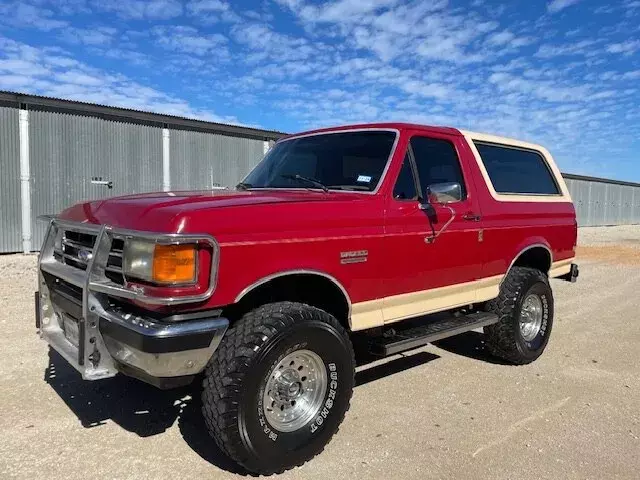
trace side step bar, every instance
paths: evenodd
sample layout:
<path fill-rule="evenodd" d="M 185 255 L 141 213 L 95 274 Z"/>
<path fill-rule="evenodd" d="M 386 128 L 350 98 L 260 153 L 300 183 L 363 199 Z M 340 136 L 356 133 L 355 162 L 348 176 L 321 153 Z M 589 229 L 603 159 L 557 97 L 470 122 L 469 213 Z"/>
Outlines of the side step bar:
<path fill-rule="evenodd" d="M 499 319 L 496 314 L 484 312 L 476 312 L 471 314 L 455 316 L 451 315 L 417 326 L 395 332 L 389 336 L 382 336 L 372 341 L 369 348 L 372 354 L 383 356 L 388 356 L 423 346 L 429 343 L 489 325 L 497 323 Z"/>

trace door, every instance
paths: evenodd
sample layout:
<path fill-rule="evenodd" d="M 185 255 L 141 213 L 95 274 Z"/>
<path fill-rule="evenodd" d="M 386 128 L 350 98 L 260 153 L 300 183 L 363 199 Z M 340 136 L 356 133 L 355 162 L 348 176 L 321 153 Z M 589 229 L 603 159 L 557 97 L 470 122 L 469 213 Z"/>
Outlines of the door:
<path fill-rule="evenodd" d="M 410 136 L 406 154 L 391 197 L 388 201 L 385 224 L 385 250 L 391 266 L 385 285 L 385 297 L 383 301 L 383 315 L 385 324 L 418 315 L 469 304 L 475 302 L 482 265 L 480 247 L 482 238 L 480 213 L 475 198 L 475 190 L 468 171 L 460 161 L 458 150 L 459 137 L 413 132 Z M 433 204 L 430 210 L 424 209 L 427 186 L 447 182 L 459 183 L 462 191 L 460 200 L 444 205 Z"/>

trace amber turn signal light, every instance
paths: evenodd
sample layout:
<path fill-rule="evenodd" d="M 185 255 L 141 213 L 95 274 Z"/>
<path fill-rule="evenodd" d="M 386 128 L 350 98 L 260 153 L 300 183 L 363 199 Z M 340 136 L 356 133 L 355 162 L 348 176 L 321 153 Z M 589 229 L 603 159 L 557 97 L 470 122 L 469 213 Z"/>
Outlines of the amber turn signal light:
<path fill-rule="evenodd" d="M 163 245 L 157 244 L 154 251 L 153 260 L 152 281 L 159 283 L 170 284 L 179 284 L 194 283 L 196 280 L 196 246 L 192 244 L 178 245 Z"/>

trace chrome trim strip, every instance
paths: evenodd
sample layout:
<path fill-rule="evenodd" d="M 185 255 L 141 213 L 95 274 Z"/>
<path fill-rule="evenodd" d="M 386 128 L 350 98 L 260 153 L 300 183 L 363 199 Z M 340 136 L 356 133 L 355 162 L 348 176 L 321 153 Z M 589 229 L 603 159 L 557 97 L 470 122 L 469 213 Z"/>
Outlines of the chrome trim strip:
<path fill-rule="evenodd" d="M 62 244 L 77 249 L 85 249 L 85 250 L 93 247 L 93 245 L 86 245 L 66 238 L 62 238 L 61 241 Z"/>
<path fill-rule="evenodd" d="M 345 297 L 348 307 L 348 322 L 351 327 L 351 322 L 352 302 L 348 293 L 344 287 L 336 278 L 329 274 L 320 271 L 309 269 L 295 269 L 293 270 L 283 271 L 269 275 L 258 280 L 242 290 L 235 298 L 234 303 L 238 303 L 243 297 L 256 288 L 269 282 L 274 279 L 286 276 L 302 274 L 314 275 L 323 277 L 329 280 L 339 288 Z"/>
<path fill-rule="evenodd" d="M 355 132 L 376 131 L 383 131 L 394 132 L 396 135 L 387 162 L 376 187 L 373 191 L 365 191 L 349 190 L 333 189 L 329 188 L 330 191 L 336 192 L 369 195 L 377 194 L 385 180 L 393 158 L 395 154 L 400 137 L 400 130 L 392 128 L 345 128 L 340 130 L 332 130 L 305 134 L 293 135 L 277 141 L 275 145 L 279 143 L 306 137 L 324 135 Z M 262 187 L 253 187 L 248 189 L 249 191 L 254 190 L 306 190 L 302 188 L 284 188 Z M 250 175 L 257 166 L 257 164 L 243 179 L 243 181 Z"/>
<path fill-rule="evenodd" d="M 553 264 L 553 254 L 551 250 L 544 244 L 539 243 L 537 244 L 533 244 L 527 247 L 522 250 L 514 257 L 500 282 L 500 286 L 501 286 L 514 264 L 521 255 L 525 252 L 529 250 L 534 248 L 541 247 L 545 249 L 549 253 L 550 259 L 550 269 Z"/>

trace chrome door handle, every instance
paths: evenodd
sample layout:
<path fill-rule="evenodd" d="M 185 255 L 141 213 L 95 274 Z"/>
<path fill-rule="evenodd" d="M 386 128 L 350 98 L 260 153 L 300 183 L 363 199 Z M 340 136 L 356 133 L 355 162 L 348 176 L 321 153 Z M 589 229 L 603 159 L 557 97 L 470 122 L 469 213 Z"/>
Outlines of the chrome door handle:
<path fill-rule="evenodd" d="M 478 222 L 481 218 L 480 215 L 475 214 L 475 213 L 470 212 L 465 214 L 462 217 L 463 220 L 470 221 Z"/>

